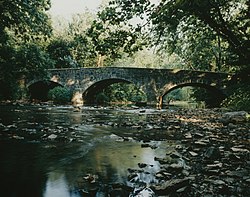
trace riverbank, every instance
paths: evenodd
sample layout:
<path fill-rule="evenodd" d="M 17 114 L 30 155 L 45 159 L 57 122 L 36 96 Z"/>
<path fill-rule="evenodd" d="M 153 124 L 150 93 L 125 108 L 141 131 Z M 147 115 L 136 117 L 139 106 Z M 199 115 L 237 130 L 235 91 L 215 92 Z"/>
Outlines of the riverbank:
<path fill-rule="evenodd" d="M 242 119 L 229 119 L 230 113 L 226 113 L 218 109 L 209 110 L 207 109 L 198 109 L 194 110 L 186 109 L 181 109 L 173 111 L 150 115 L 148 120 L 143 123 L 124 123 L 125 126 L 137 127 L 138 131 L 132 138 L 144 141 L 143 147 L 157 148 L 150 142 L 162 140 L 179 141 L 180 143 L 175 149 L 175 151 L 166 153 L 166 157 L 162 158 L 155 158 L 161 165 L 161 170 L 154 176 L 159 180 L 159 184 L 153 184 L 149 186 L 158 196 L 250 196 L 250 191 L 249 187 L 250 179 L 250 124 Z M 141 169 L 140 173 L 147 173 L 142 169 L 149 164 L 140 165 Z M 125 139 L 130 136 L 122 135 Z"/>
<path fill-rule="evenodd" d="M 92 107 L 76 109 L 68 105 L 65 115 L 70 111 L 72 113 L 71 118 L 74 118 L 74 114 L 81 118 L 79 124 L 71 126 L 70 121 L 49 125 L 42 125 L 34 120 L 26 123 L 32 128 L 22 127 L 23 123 L 21 119 L 15 122 L 8 122 L 2 118 L 0 121 L 0 136 L 1 140 L 26 141 L 44 143 L 55 147 L 59 144 L 80 143 L 84 142 L 86 136 L 81 136 L 78 127 L 87 126 L 102 128 L 113 128 L 112 139 L 120 142 L 135 141 L 140 143 L 142 149 L 154 149 L 156 152 L 159 147 L 157 142 L 163 141 L 176 144 L 172 151 L 166 151 L 165 157 L 156 157 L 148 163 L 139 163 L 137 168 L 127 169 L 128 173 L 127 181 L 136 187 L 138 194 L 141 189 L 146 188 L 157 196 L 250 196 L 250 192 L 248 186 L 250 182 L 250 125 L 246 118 L 246 113 L 243 112 L 231 113 L 222 109 L 174 109 L 158 110 L 146 108 L 140 108 Z M 45 114 L 52 118 L 54 117 L 52 111 L 53 105 L 42 105 L 31 107 L 30 113 L 38 113 Z M 132 192 L 133 188 L 120 184 L 114 184 L 111 192 L 126 193 Z M 151 175 L 149 170 L 154 162 L 158 162 L 160 166 L 160 170 Z M 22 104 L 14 104 L 9 113 L 23 111 Z M 140 177 L 150 176 L 154 176 L 155 181 L 148 183 L 144 183 Z M 132 114 L 130 116 L 121 116 L 124 112 Z M 111 116 L 120 116 L 118 121 L 116 117 L 114 120 Z M 93 116 L 93 112 L 99 114 L 99 116 Z M 110 110 L 116 111 L 109 115 Z M 87 176 L 85 181 L 90 181 Z M 136 157 L 136 155 L 131 155 L 131 157 Z"/>

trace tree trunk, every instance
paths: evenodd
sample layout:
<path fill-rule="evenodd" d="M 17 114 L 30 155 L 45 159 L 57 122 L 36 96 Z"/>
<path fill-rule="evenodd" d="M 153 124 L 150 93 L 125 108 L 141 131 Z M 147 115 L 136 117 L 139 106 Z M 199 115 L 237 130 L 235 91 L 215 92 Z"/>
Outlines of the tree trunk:
<path fill-rule="evenodd" d="M 98 54 L 97 61 L 97 67 L 103 67 L 104 66 L 104 62 L 105 56 L 101 54 Z"/>

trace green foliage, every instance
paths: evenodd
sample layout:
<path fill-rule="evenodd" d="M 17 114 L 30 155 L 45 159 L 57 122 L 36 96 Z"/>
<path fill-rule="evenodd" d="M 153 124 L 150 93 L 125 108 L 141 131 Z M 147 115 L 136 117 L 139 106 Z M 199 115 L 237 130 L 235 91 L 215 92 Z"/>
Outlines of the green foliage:
<path fill-rule="evenodd" d="M 97 54 L 113 60 L 117 59 L 121 57 L 123 53 L 130 53 L 138 50 L 139 45 L 135 44 L 139 36 L 138 33 L 132 32 L 120 26 L 112 26 L 108 24 L 107 23 L 104 27 L 103 21 L 94 21 L 92 25 L 89 29 L 87 33 L 87 35 L 90 39 L 90 41 L 94 47 L 94 50 Z"/>
<path fill-rule="evenodd" d="M 169 0 L 171 1 L 162 1 L 158 7 L 152 13 L 150 17 L 154 26 L 154 30 L 155 34 L 163 37 L 170 41 L 178 39 L 175 33 L 184 33 L 189 31 L 192 26 L 196 30 L 191 34 L 203 34 L 201 27 L 203 26 L 211 28 L 213 34 L 215 34 L 228 44 L 227 50 L 235 54 L 233 59 L 230 61 L 239 62 L 236 64 L 242 65 L 246 64 L 249 58 L 249 34 L 248 23 L 249 17 L 247 13 L 249 12 L 248 0 L 233 0 L 225 1 L 227 0 L 217 1 L 213 0 L 205 1 L 199 0 L 191 1 L 187 0 L 179 1 Z M 188 28 L 180 28 L 184 23 Z M 170 37 L 165 35 L 168 33 Z"/>
<path fill-rule="evenodd" d="M 141 92 L 143 91 L 136 90 L 134 93 L 134 91 L 130 92 L 130 95 L 128 99 L 129 101 L 137 103 L 138 102 L 145 102 L 147 101 L 147 97 L 146 97 L 145 93 Z"/>
<path fill-rule="evenodd" d="M 245 85 L 247 86 L 235 87 L 235 88 L 232 94 L 222 102 L 222 106 L 225 107 L 229 108 L 233 110 L 242 110 L 250 112 L 250 85 Z"/>
<path fill-rule="evenodd" d="M 83 12 L 85 13 L 74 15 L 71 22 L 66 24 L 59 20 L 57 21 L 56 26 L 54 30 L 54 35 L 47 49 L 50 54 L 52 59 L 56 60 L 56 68 L 88 67 L 97 65 L 96 64 L 97 53 L 90 39 L 87 35 L 87 31 L 90 27 L 93 21 L 95 16 L 88 11 Z"/>
<path fill-rule="evenodd" d="M 48 50 L 52 58 L 57 61 L 57 68 L 66 67 L 73 67 L 75 66 L 66 61 L 69 59 L 81 66 L 88 67 L 110 65 L 122 57 L 126 54 L 131 54 L 141 49 L 146 42 L 140 38 L 141 33 L 131 30 L 131 24 L 120 24 L 113 21 L 107 21 L 105 17 L 115 17 L 110 15 L 116 13 L 111 9 L 108 10 L 104 9 L 98 12 L 97 16 L 94 16 L 87 11 L 80 15 L 75 15 L 70 23 L 62 29 L 57 28 L 55 35 L 48 47 Z M 66 60 L 65 57 L 69 57 Z"/>
<path fill-rule="evenodd" d="M 16 48 L 6 45 L 0 48 L 1 53 L 0 58 L 0 78 L 1 86 L 0 94 L 2 94 L 2 98 L 7 99 L 20 99 L 24 97 L 27 93 L 26 86 L 25 88 L 24 80 L 33 79 L 34 76 L 42 78 L 46 78 L 47 74 L 45 70 L 47 68 L 53 68 L 53 62 L 48 55 L 42 48 L 35 44 L 28 43 L 21 46 L 16 46 Z"/>
<path fill-rule="evenodd" d="M 197 20 L 193 17 L 189 17 L 189 19 L 187 19 L 187 23 L 179 24 L 177 28 L 177 32 L 174 38 L 166 41 L 166 42 L 162 47 L 166 49 L 169 53 L 177 53 L 182 60 L 185 64 L 186 68 L 190 69 L 212 71 L 221 71 L 226 69 L 226 63 L 228 63 L 228 59 L 229 55 L 226 51 L 228 46 L 212 31 L 212 29 L 202 22 Z"/>
<path fill-rule="evenodd" d="M 119 8 L 112 6 L 112 1 L 109 8 L 107 7 L 99 11 L 96 18 L 86 32 L 86 36 L 87 36 L 96 54 L 101 56 L 105 56 L 105 58 L 108 63 L 112 62 L 117 59 L 121 58 L 124 53 L 132 54 L 136 51 L 141 50 L 144 45 L 146 45 L 147 41 L 146 39 L 143 40 L 139 31 L 135 31 L 132 27 L 131 23 L 124 21 L 128 18 L 123 18 L 127 15 L 121 14 L 120 16 Z"/>
<path fill-rule="evenodd" d="M 115 83 L 117 84 L 113 84 L 104 90 L 104 94 L 109 98 L 109 102 L 139 102 L 146 101 L 146 95 L 140 90 L 132 84 L 120 83 Z"/>
<path fill-rule="evenodd" d="M 109 97 L 103 92 L 99 93 L 96 95 L 96 103 L 99 104 L 105 104 L 109 102 Z"/>
<path fill-rule="evenodd" d="M 249 82 L 250 76 L 250 68 L 248 67 L 243 67 L 245 68 L 233 75 L 230 81 L 227 85 L 227 95 L 230 95 L 222 102 L 222 106 L 230 108 L 234 110 L 241 110 L 250 111 L 250 80 Z"/>
<path fill-rule="evenodd" d="M 191 95 L 192 95 L 194 89 L 191 87 L 182 87 L 184 88 L 179 88 L 172 91 L 167 94 L 167 101 L 173 100 L 184 101 L 189 101 L 193 99 Z"/>
<path fill-rule="evenodd" d="M 9 29 L 24 40 L 26 41 L 31 40 L 39 39 L 43 36 L 48 37 L 51 33 L 51 27 L 49 22 L 49 18 L 46 12 L 50 7 L 50 0 L 42 0 L 38 1 L 34 0 L 28 1 L 10 0 L 12 1 L 6 0 L 1 0 L 0 5 L 0 34 L 1 36 L 6 29 Z"/>
<path fill-rule="evenodd" d="M 43 78 L 47 76 L 46 70 L 44 69 L 53 68 L 54 66 L 54 61 L 50 59 L 49 55 L 39 46 L 33 43 L 29 44 L 29 43 L 18 48 L 16 58 L 16 63 L 19 70 L 18 71 L 21 75 L 25 75 L 26 79 L 30 79 L 34 78 L 34 74 L 37 77 Z"/>
<path fill-rule="evenodd" d="M 3 0 L 0 3 L 0 81 L 1 87 L 0 94 L 2 99 L 19 99 L 24 97 L 26 93 L 25 82 L 26 79 L 34 76 L 41 77 L 46 76 L 45 69 L 53 67 L 53 63 L 43 49 L 46 44 L 45 40 L 51 35 L 51 27 L 49 19 L 46 12 L 50 7 L 50 1 L 46 0 L 36 1 L 23 1 L 15 0 L 11 1 Z"/>
<path fill-rule="evenodd" d="M 154 46 L 158 45 L 160 50 L 164 50 L 171 54 L 172 53 L 178 54 L 187 68 L 205 70 L 228 71 L 233 71 L 235 66 L 249 65 L 248 61 L 250 52 L 249 49 L 249 5 L 247 0 L 232 0 L 228 1 L 224 0 L 220 1 L 211 0 L 207 1 L 197 0 L 191 1 L 187 0 L 177 1 L 173 0 L 165 1 L 160 1 L 159 5 L 151 5 L 149 0 L 113 0 L 106 9 L 99 14 L 99 18 L 107 24 L 112 25 L 131 24 L 131 19 L 138 23 L 128 26 L 131 32 L 141 33 L 140 37 L 144 38 Z"/>
<path fill-rule="evenodd" d="M 53 38 L 55 39 L 51 40 L 47 48 L 48 53 L 49 53 L 51 58 L 56 62 L 55 67 L 58 68 L 72 68 L 77 67 L 77 63 L 76 62 L 72 57 L 72 56 L 71 52 L 73 43 L 70 41 L 65 40 L 61 38 Z"/>
<path fill-rule="evenodd" d="M 92 67 L 96 65 L 97 59 L 97 52 L 89 36 L 87 36 L 87 32 L 91 25 L 94 19 L 93 15 L 87 11 L 82 14 L 75 15 L 70 23 L 62 25 L 60 25 L 60 21 L 58 22 L 58 26 L 56 27 L 54 35 L 47 49 L 51 56 L 56 62 L 56 68 L 88 67 Z"/>
<path fill-rule="evenodd" d="M 159 5 L 151 6 L 147 0 L 112 0 L 106 10 L 106 14 L 101 16 L 102 20 L 108 23 L 118 25 L 118 24 L 127 23 L 133 19 L 138 17 L 143 19 L 136 25 L 130 27 L 132 32 L 141 32 L 143 37 L 151 37 L 151 42 L 152 46 L 159 46 L 160 51 L 165 51 L 171 54 L 177 54 L 182 60 L 186 68 L 213 71 L 238 71 L 244 67 L 249 67 L 250 51 L 249 40 L 250 36 L 249 25 L 249 1 L 245 0 L 224 0 L 220 1 L 212 0 L 207 1 L 199 0 L 192 1 L 188 0 L 174 1 L 176 0 L 160 1 Z M 196 97 L 200 96 L 212 101 L 201 89 L 194 92 Z"/>
<path fill-rule="evenodd" d="M 97 51 L 96 53 L 95 48 L 93 45 L 90 41 L 90 38 L 87 37 L 85 33 L 80 35 L 75 35 L 73 42 L 73 45 L 71 53 L 75 60 L 76 62 L 77 60 L 78 64 L 84 67 L 91 67 L 96 66 L 97 58 Z"/>
<path fill-rule="evenodd" d="M 191 95 L 193 99 L 197 102 L 204 102 L 206 106 L 211 108 L 212 107 L 218 107 L 223 99 L 219 93 L 212 92 L 204 88 L 195 88 L 192 93 Z"/>
<path fill-rule="evenodd" d="M 56 103 L 60 104 L 64 104 L 70 102 L 70 101 L 72 97 L 72 91 L 71 91 L 68 89 L 64 87 L 58 86 L 52 89 L 48 92 L 48 99 L 51 100 Z"/>

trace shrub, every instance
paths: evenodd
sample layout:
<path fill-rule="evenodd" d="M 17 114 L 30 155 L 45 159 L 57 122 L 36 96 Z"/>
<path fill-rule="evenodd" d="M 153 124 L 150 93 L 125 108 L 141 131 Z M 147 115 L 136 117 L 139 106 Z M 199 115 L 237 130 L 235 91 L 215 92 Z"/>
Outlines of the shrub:
<path fill-rule="evenodd" d="M 67 88 L 59 86 L 56 87 L 52 89 L 48 92 L 48 99 L 51 100 L 56 103 L 64 104 L 70 102 L 70 101 L 72 97 L 72 91 L 71 91 Z"/>
<path fill-rule="evenodd" d="M 113 84 L 106 89 L 104 91 L 105 95 L 108 97 L 111 102 L 129 102 L 127 101 L 137 102 L 146 101 L 146 97 L 145 93 L 140 90 L 135 86 L 133 84 L 117 83 L 115 84 Z"/>
<path fill-rule="evenodd" d="M 99 104 L 104 104 L 108 102 L 109 102 L 109 98 L 108 97 L 105 93 L 101 92 L 103 93 L 98 93 L 96 97 L 96 103 Z"/>
<path fill-rule="evenodd" d="M 227 98 L 222 102 L 222 106 L 225 107 L 229 108 L 233 110 L 242 110 L 250 112 L 250 85 L 245 85 L 247 86 L 243 86 L 236 88 L 234 92 Z"/>

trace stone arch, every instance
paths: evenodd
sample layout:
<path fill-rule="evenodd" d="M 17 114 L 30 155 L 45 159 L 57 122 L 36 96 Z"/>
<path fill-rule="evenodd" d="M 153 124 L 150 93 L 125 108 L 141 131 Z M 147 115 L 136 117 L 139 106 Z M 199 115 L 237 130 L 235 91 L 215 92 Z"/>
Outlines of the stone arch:
<path fill-rule="evenodd" d="M 213 105 L 210 105 L 210 107 L 218 107 L 222 101 L 222 100 L 226 98 L 226 96 L 221 89 L 214 85 L 210 85 L 203 83 L 183 83 L 181 84 L 173 84 L 166 89 L 161 97 L 162 97 L 162 103 L 163 101 L 164 96 L 165 96 L 174 90 L 184 87 L 197 87 L 202 88 L 206 90 L 212 95 L 213 95 Z M 163 103 L 162 104 L 163 106 Z"/>
<path fill-rule="evenodd" d="M 36 81 L 31 82 L 33 83 L 29 83 L 28 87 L 28 91 L 31 99 L 34 100 L 32 99 L 43 101 L 47 101 L 48 99 L 48 94 L 49 90 L 50 90 L 58 86 L 59 86 L 63 87 L 64 86 L 56 82 L 48 80 L 38 80 Z"/>
<path fill-rule="evenodd" d="M 85 104 L 93 104 L 95 101 L 95 96 L 104 89 L 113 84 L 117 83 L 121 83 L 134 84 L 133 82 L 123 79 L 117 78 L 112 78 L 108 79 L 104 79 L 96 82 L 89 86 L 83 93 L 82 97 Z"/>

